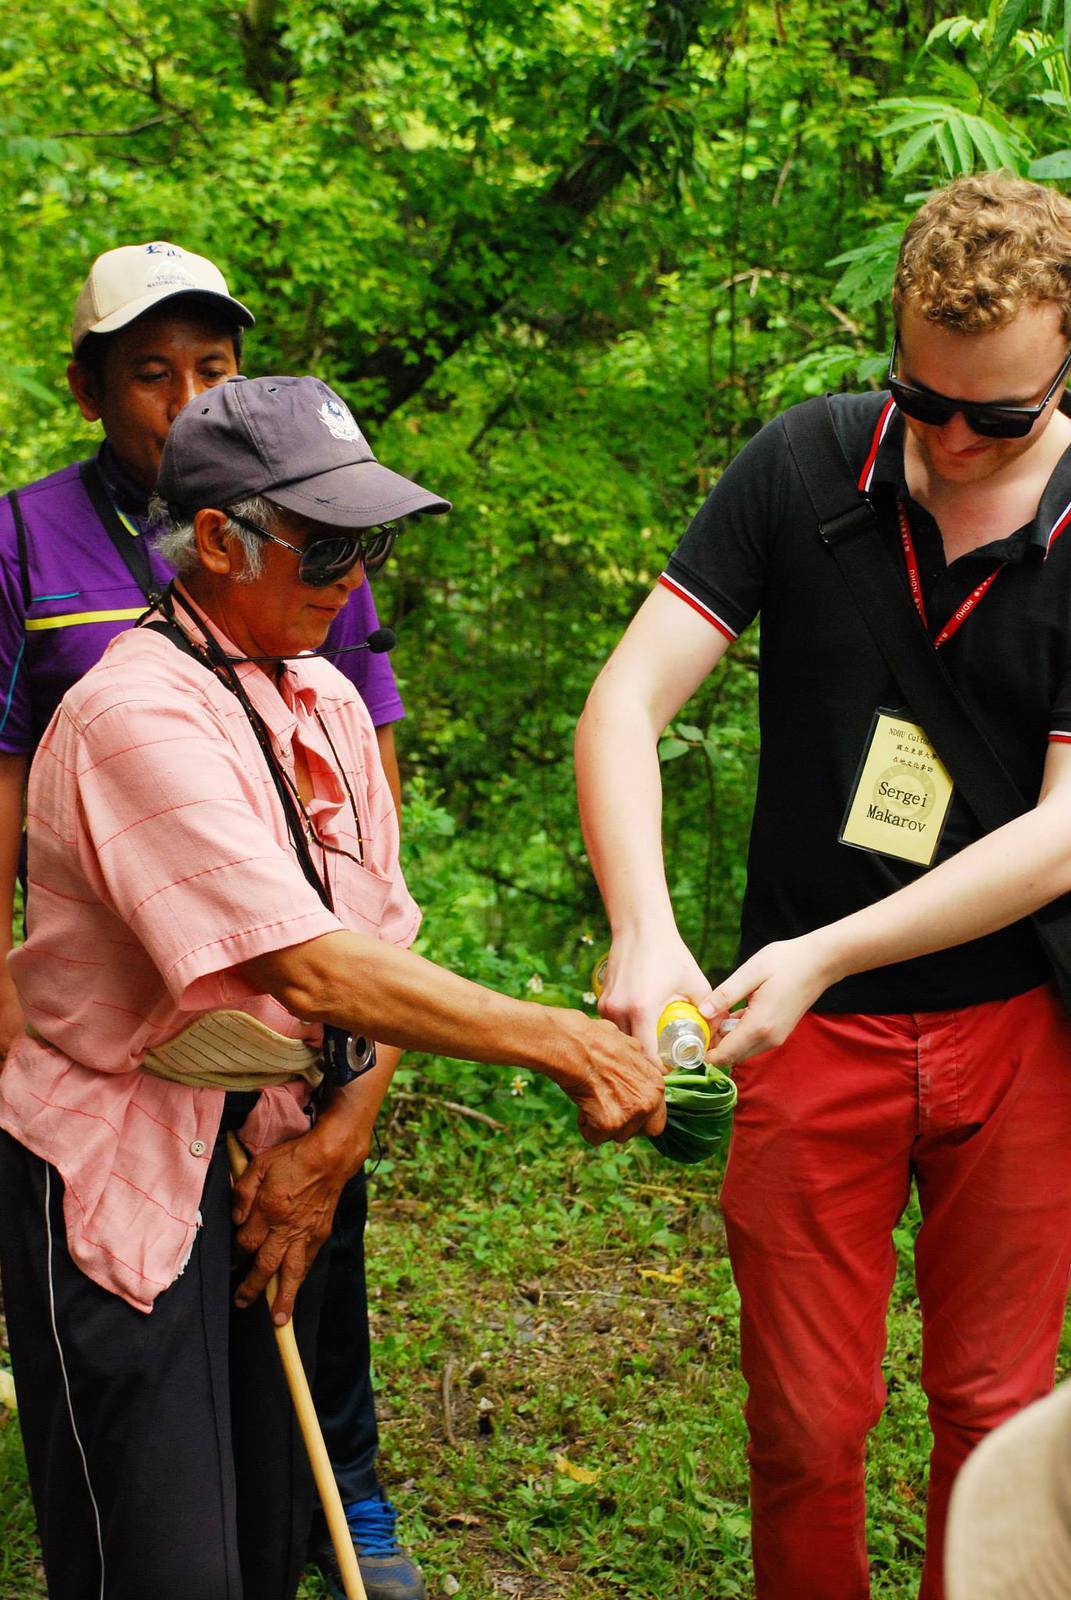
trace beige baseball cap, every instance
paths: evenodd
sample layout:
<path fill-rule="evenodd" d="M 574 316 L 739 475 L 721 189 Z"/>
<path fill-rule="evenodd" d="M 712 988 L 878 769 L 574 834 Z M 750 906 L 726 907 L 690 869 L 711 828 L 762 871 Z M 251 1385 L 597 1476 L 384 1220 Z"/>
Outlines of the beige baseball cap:
<path fill-rule="evenodd" d="M 215 301 L 241 326 L 254 326 L 255 319 L 247 307 L 233 297 L 221 272 L 210 260 L 166 241 L 122 246 L 103 253 L 94 262 L 76 302 L 72 325 L 72 350 L 75 354 L 86 335 L 116 332 L 166 300 L 185 295 Z"/>

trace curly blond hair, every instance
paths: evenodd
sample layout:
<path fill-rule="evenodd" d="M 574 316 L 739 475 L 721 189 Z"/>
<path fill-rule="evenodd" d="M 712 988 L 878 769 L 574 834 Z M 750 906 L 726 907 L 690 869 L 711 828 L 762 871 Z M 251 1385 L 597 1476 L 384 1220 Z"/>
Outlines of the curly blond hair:
<path fill-rule="evenodd" d="M 906 301 L 923 317 L 953 331 L 971 334 L 1000 327 L 1013 319 L 1025 304 L 1050 301 L 1061 306 L 1063 331 L 1071 338 L 1071 203 L 1062 194 L 1006 172 L 961 177 L 927 200 L 905 230 L 893 284 L 893 310 L 899 326 Z"/>

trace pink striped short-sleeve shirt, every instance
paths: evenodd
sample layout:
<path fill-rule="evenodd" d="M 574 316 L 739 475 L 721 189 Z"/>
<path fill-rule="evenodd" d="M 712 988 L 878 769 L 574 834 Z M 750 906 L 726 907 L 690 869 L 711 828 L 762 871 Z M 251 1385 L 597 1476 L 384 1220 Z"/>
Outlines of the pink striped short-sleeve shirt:
<path fill-rule="evenodd" d="M 33 1032 L 17 1041 L 0 1077 L 0 1126 L 58 1169 L 64 1181 L 67 1231 L 72 1256 L 86 1274 L 144 1311 L 179 1272 L 195 1238 L 200 1197 L 222 1110 L 223 1091 L 172 1084 L 139 1070 L 144 1054 L 214 1008 L 243 1009 L 278 1032 L 319 1042 L 320 1028 L 297 1020 L 270 996 L 255 993 L 234 969 L 250 958 L 348 927 L 407 946 L 419 927 L 419 913 L 399 870 L 397 817 L 368 713 L 351 685 L 328 662 L 308 656 L 289 663 L 278 684 L 251 662 L 237 668 L 247 694 L 269 729 L 274 751 L 293 778 L 295 744 L 303 750 L 314 791 L 308 811 L 316 837 L 334 848 L 312 854 L 330 882 L 334 912 L 326 908 L 298 865 L 264 756 L 237 698 L 205 668 L 159 634 L 141 629 L 124 632 L 64 699 L 43 738 L 32 768 L 28 797 L 29 905 L 27 941 L 9 960 Z M 303 1085 L 264 1091 L 242 1134 L 255 1149 L 307 1130 Z"/>

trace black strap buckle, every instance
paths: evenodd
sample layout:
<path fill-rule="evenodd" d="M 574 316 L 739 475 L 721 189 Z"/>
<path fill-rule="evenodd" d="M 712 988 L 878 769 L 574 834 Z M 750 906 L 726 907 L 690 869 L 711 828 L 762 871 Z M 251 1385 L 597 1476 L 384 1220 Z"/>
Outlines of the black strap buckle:
<path fill-rule="evenodd" d="M 818 522 L 818 533 L 823 542 L 830 547 L 838 545 L 849 539 L 874 527 L 876 513 L 869 496 L 864 495 L 853 505 L 824 522 Z"/>

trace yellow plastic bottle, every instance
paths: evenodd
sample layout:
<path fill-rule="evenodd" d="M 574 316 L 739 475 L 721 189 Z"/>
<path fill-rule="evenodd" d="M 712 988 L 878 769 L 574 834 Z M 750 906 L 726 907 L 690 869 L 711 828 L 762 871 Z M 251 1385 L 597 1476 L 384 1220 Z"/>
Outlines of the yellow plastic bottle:
<path fill-rule="evenodd" d="M 689 1001 L 675 1000 L 667 1004 L 660 1015 L 657 1026 L 659 1055 L 665 1065 L 678 1069 L 697 1068 L 703 1063 L 710 1041 L 710 1028 L 705 1018 Z M 597 960 L 592 970 L 591 985 L 597 999 L 604 988 L 609 953 L 603 953 Z"/>
<path fill-rule="evenodd" d="M 710 1042 L 710 1029 L 705 1017 L 689 1001 L 673 1000 L 663 1010 L 657 1023 L 658 1051 L 663 1064 L 675 1069 L 696 1069 L 702 1065 Z"/>

